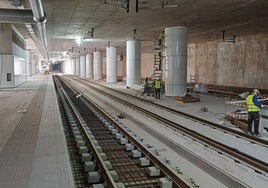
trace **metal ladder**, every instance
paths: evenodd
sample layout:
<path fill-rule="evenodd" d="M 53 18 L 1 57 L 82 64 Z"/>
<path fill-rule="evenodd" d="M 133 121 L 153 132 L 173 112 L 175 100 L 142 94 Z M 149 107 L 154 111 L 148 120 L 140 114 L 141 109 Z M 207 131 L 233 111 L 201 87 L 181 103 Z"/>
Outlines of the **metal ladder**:
<path fill-rule="evenodd" d="M 163 61 L 163 51 L 164 47 L 163 49 L 164 38 L 161 39 L 161 44 L 159 41 L 159 37 L 155 37 L 154 42 L 154 50 L 153 48 L 154 56 L 154 60 L 153 73 L 153 77 L 152 79 L 160 78 L 162 80 Z"/>
<path fill-rule="evenodd" d="M 190 83 L 189 90 L 191 91 L 189 91 L 192 96 L 195 96 L 196 95 L 195 90 L 195 86 L 197 82 L 197 75 L 190 75 Z"/>

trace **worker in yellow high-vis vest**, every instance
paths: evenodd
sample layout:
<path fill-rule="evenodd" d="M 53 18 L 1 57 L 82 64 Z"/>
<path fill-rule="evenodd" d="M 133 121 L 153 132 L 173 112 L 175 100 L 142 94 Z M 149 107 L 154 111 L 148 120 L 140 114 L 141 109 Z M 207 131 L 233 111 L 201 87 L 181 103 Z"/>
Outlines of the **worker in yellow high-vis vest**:
<path fill-rule="evenodd" d="M 161 89 L 161 82 L 160 78 L 157 78 L 154 83 L 155 94 L 155 98 L 158 99 L 160 99 Z"/>
<path fill-rule="evenodd" d="M 149 88 L 150 90 L 149 85 L 149 79 L 147 76 L 144 81 L 144 88 L 142 94 L 142 96 L 144 96 L 144 94 L 148 94 L 146 95 L 149 96 Z"/>
<path fill-rule="evenodd" d="M 261 136 L 259 132 L 259 122 L 260 120 L 259 111 L 263 106 L 263 104 L 259 101 L 258 97 L 260 94 L 260 92 L 256 89 L 254 89 L 246 98 L 247 109 L 248 113 L 248 134 L 257 136 L 257 137 L 261 137 Z M 252 129 L 252 124 L 254 121 L 254 134 L 253 135 Z"/>

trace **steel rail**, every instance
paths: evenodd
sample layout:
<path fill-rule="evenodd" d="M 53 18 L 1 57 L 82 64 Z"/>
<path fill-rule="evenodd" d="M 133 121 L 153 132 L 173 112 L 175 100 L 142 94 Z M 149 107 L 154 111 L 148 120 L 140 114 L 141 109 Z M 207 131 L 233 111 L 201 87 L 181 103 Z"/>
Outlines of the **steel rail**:
<path fill-rule="evenodd" d="M 85 95 L 80 96 L 80 98 L 83 102 L 87 103 L 88 100 L 94 107 L 99 112 L 107 119 L 125 136 L 145 155 L 162 170 L 164 174 L 165 174 L 178 186 L 182 188 L 189 188 L 193 187 L 185 180 L 180 177 L 180 175 L 168 166 L 166 165 L 159 159 L 155 156 L 145 147 L 123 128 L 120 126 L 118 122 L 113 119 L 107 114 L 100 110 L 97 104 L 91 99 Z M 76 92 L 72 86 L 69 86 L 73 88 L 73 92 L 75 93 Z M 66 84 L 68 83 L 66 82 L 65 82 Z M 81 91 L 78 92 L 81 93 Z"/>
<path fill-rule="evenodd" d="M 117 101 L 129 106 L 134 109 L 148 115 L 156 120 L 165 124 L 169 126 L 174 129 L 178 130 L 194 138 L 194 139 L 198 139 L 204 143 L 205 145 L 209 145 L 213 147 L 217 150 L 221 152 L 227 153 L 228 155 L 232 156 L 238 160 L 236 161 L 242 161 L 247 164 L 251 166 L 256 171 L 261 171 L 267 173 L 268 173 L 268 164 L 263 161 L 262 161 L 237 150 L 225 145 L 221 143 L 189 129 L 162 117 L 159 117 L 158 115 L 151 112 L 133 104 L 111 94 L 92 86 L 87 83 L 84 83 L 88 85 L 87 86 L 91 87 L 105 95 Z M 192 118 L 192 116 L 188 116 L 188 114 L 184 114 L 190 118 Z"/>
<path fill-rule="evenodd" d="M 58 80 L 56 78 L 56 84 L 57 82 L 60 91 L 61 91 L 69 105 L 76 117 L 79 122 L 81 128 L 82 128 L 84 136 L 85 135 L 86 135 L 85 139 L 86 137 L 87 142 L 92 150 L 91 150 L 98 167 L 100 168 L 103 173 L 102 174 L 108 187 L 117 187 L 115 182 L 110 174 L 108 169 L 104 163 L 96 148 L 91 140 L 89 135 L 86 130 L 83 124 L 83 119 L 82 121 L 78 111 L 73 103 L 64 89 Z M 65 84 L 67 84 L 66 82 Z"/>
<path fill-rule="evenodd" d="M 216 128 L 225 132 L 227 132 L 235 135 L 241 137 L 245 138 L 251 141 L 251 142 L 255 142 L 259 144 L 261 144 L 267 147 L 268 147 L 268 140 L 266 140 L 246 134 L 242 132 L 222 126 L 218 124 L 202 118 L 190 114 L 184 113 L 186 112 L 180 111 L 175 109 L 151 102 L 147 100 L 137 97 L 134 96 L 126 93 L 103 85 L 98 83 L 92 82 L 88 81 L 90 80 L 83 79 L 79 79 L 75 77 L 69 76 L 67 76 L 80 81 L 82 80 L 85 82 L 89 82 L 113 91 L 120 94 L 130 97 L 134 98 L 137 100 L 139 100 L 150 104 L 163 109 L 169 112 L 182 116 L 193 119 L 201 123 L 211 127 Z"/>

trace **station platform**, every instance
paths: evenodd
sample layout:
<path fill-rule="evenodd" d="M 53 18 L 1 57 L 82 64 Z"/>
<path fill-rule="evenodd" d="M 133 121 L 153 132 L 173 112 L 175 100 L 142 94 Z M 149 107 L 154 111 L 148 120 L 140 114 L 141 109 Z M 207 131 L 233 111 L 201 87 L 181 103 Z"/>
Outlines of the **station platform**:
<path fill-rule="evenodd" d="M 44 75 L 38 74 L 29 78 L 28 81 L 16 88 L 4 89 L 0 89 L 0 179 L 0 188 L 73 188 L 75 187 L 70 163 L 58 106 L 56 94 L 51 75 Z"/>

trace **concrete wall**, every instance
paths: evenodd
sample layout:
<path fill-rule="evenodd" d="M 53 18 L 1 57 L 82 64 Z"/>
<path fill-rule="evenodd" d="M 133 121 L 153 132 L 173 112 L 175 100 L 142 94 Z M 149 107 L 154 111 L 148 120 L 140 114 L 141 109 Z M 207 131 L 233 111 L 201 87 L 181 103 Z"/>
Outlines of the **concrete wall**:
<path fill-rule="evenodd" d="M 126 60 L 125 56 L 121 55 L 118 55 L 117 58 L 117 74 L 118 76 L 123 78 L 124 77 L 126 76 Z"/>
<path fill-rule="evenodd" d="M 190 75 L 197 75 L 199 83 L 221 85 L 230 86 L 247 87 L 268 88 L 268 80 L 266 76 L 268 75 L 268 33 L 264 34 L 260 34 L 252 36 L 242 37 L 238 37 L 235 43 L 227 42 L 216 42 L 218 41 L 193 44 L 188 45 L 188 78 L 188 82 L 190 79 Z"/>
<path fill-rule="evenodd" d="M 141 78 L 151 77 L 153 73 L 154 60 L 153 53 L 142 53 L 141 56 Z"/>

